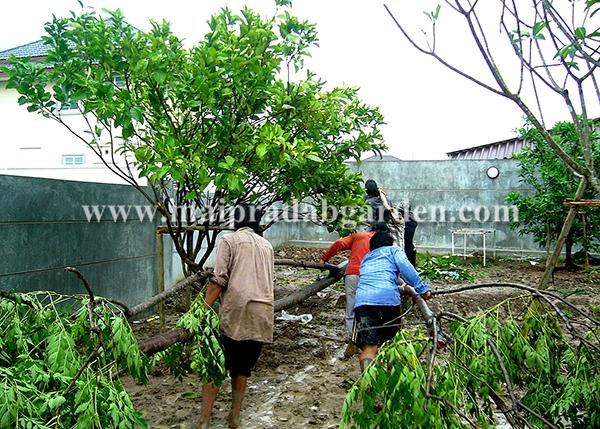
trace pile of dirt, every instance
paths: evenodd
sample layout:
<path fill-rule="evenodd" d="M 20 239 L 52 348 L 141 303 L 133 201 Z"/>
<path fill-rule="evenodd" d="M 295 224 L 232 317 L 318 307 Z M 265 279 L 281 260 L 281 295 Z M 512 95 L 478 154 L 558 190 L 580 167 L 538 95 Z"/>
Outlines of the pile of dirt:
<path fill-rule="evenodd" d="M 276 320 L 273 344 L 266 346 L 250 379 L 242 414 L 242 427 L 247 429 L 284 428 L 337 428 L 346 392 L 359 375 L 357 357 L 347 360 L 343 358 L 345 344 L 343 284 L 339 282 L 287 312 L 294 315 L 311 314 L 313 319 L 305 325 L 299 322 Z M 201 400 L 201 386 L 197 377 L 189 376 L 179 381 L 170 374 L 157 369 L 146 386 L 137 385 L 129 378 L 125 379 L 127 389 L 131 395 L 135 405 L 144 415 L 150 428 L 163 429 L 192 428 L 197 424 Z M 476 282 L 515 282 L 535 286 L 543 273 L 543 264 L 533 264 L 528 261 L 493 260 L 484 268 L 476 262 L 468 266 Z M 512 289 L 494 288 L 444 296 L 430 301 L 432 309 L 468 315 L 493 305 L 520 292 Z M 574 295 L 570 298 L 589 306 L 598 306 L 598 292 L 600 288 L 600 277 L 597 272 L 573 272 L 558 271 L 555 276 L 553 288 Z M 275 296 L 279 298 L 287 295 L 314 281 L 321 274 L 318 270 L 276 266 Z M 226 419 L 229 409 L 231 389 L 227 381 L 217 398 L 211 428 L 227 428 Z M 284 248 L 276 251 L 276 257 L 307 261 L 318 261 L 324 249 L 298 248 Z M 136 335 L 140 341 L 159 332 L 159 320 L 152 321 L 134 326 Z M 431 282 L 434 289 L 456 288 L 462 284 L 446 282 Z M 173 327 L 179 315 L 172 307 L 167 316 L 167 325 Z M 343 258 L 339 257 L 332 262 L 338 262 Z"/>

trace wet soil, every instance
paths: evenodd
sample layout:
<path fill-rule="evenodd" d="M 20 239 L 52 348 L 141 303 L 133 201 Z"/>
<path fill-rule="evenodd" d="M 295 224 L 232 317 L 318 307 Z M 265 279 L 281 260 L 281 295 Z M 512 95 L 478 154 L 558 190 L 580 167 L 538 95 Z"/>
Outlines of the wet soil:
<path fill-rule="evenodd" d="M 249 382 L 242 413 L 242 428 L 250 429 L 285 428 L 337 428 L 346 391 L 359 376 L 358 358 L 345 359 L 344 299 L 342 282 L 339 282 L 288 311 L 292 315 L 310 314 L 314 318 L 306 324 L 295 321 L 276 320 L 273 345 L 266 345 Z M 142 412 L 151 429 L 182 429 L 193 428 L 197 425 L 201 400 L 201 385 L 197 377 L 189 376 L 180 381 L 159 367 L 154 371 L 147 386 L 138 385 L 129 378 L 123 379 L 136 407 Z M 526 260 L 500 260 L 490 261 L 484 269 L 478 260 L 465 261 L 476 282 L 513 282 L 535 287 L 543 271 L 543 263 Z M 447 311 L 465 316 L 493 306 L 507 298 L 523 293 L 513 289 L 493 288 L 442 296 L 429 302 L 434 312 Z M 552 288 L 569 297 L 569 301 L 599 311 L 600 269 L 584 272 L 556 271 Z M 284 267 L 276 267 L 275 298 L 280 298 L 314 281 L 320 274 L 318 270 Z M 211 428 L 228 428 L 226 421 L 229 410 L 231 388 L 227 381 L 221 389 L 215 405 Z M 276 252 L 276 257 L 317 262 L 323 249 L 285 248 Z M 134 332 L 140 341 L 159 332 L 159 320 L 134 325 Z M 430 283 L 435 289 L 455 288 L 467 283 L 438 281 Z M 167 315 L 167 326 L 174 326 L 180 314 L 172 308 Z"/>

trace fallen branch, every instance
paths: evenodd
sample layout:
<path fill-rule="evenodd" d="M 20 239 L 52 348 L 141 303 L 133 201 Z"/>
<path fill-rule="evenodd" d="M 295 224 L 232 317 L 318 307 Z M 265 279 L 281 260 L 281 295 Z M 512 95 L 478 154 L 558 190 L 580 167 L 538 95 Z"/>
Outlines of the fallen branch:
<path fill-rule="evenodd" d="M 307 261 L 301 261 L 303 260 L 298 261 L 289 259 L 275 259 L 274 265 L 279 266 L 287 266 L 305 268 L 310 268 L 322 270 L 337 270 L 338 266 L 332 264 L 326 263 L 315 262 Z"/>
<path fill-rule="evenodd" d="M 95 302 L 95 297 L 90 285 L 86 278 L 84 277 L 80 271 L 73 267 L 65 267 L 64 270 L 66 272 L 71 272 L 77 275 L 77 276 L 82 282 L 85 288 L 88 293 L 90 300 L 90 302 Z"/>
<path fill-rule="evenodd" d="M 476 379 L 485 384 L 489 391 L 491 399 L 506 418 L 512 427 L 520 427 L 518 418 L 511 412 L 512 410 L 504 401 L 498 392 L 485 380 L 471 371 L 466 364 L 454 354 L 455 357 L 460 367 L 473 378 Z M 444 317 L 452 319 L 456 316 L 458 320 L 466 322 L 466 320 L 460 316 L 454 315 L 450 313 L 444 313 Z"/>
<path fill-rule="evenodd" d="M 185 342 L 190 341 L 193 337 L 192 333 L 182 328 L 177 328 L 162 334 L 152 337 L 139 343 L 139 348 L 141 352 L 148 356 L 151 356 L 161 351 L 166 349 L 170 346 L 179 342 Z"/>
<path fill-rule="evenodd" d="M 482 283 L 449 290 L 435 291 L 433 295 L 441 295 L 454 293 L 483 288 L 500 287 L 504 287 L 520 289 L 528 291 L 534 296 L 547 303 L 562 320 L 569 329 L 569 332 L 575 337 L 600 353 L 600 348 L 578 333 L 569 320 L 556 304 L 551 301 L 548 296 L 552 297 L 571 308 L 597 325 L 600 325 L 600 322 L 596 320 L 593 316 L 587 314 L 572 304 L 568 302 L 563 298 L 546 290 L 539 289 L 521 284 L 515 283 Z"/>
<path fill-rule="evenodd" d="M 149 309 L 159 303 L 165 300 L 196 282 L 200 282 L 205 280 L 210 276 L 210 271 L 201 271 L 189 276 L 178 282 L 172 287 L 152 297 L 152 298 L 145 302 L 132 307 L 126 310 L 126 315 L 129 319 Z"/>
<path fill-rule="evenodd" d="M 35 310 L 37 309 L 35 305 L 31 302 L 29 300 L 25 299 L 20 295 L 14 293 L 1 290 L 0 291 L 0 298 L 6 299 L 12 301 L 17 304 L 24 304 L 30 307 Z"/>
<path fill-rule="evenodd" d="M 550 291 L 544 289 L 540 289 L 518 283 L 499 282 L 497 283 L 483 283 L 475 284 L 453 289 L 441 290 L 437 290 L 432 292 L 434 296 L 450 294 L 483 288 L 488 288 L 499 287 L 520 289 L 525 290 L 535 295 L 546 295 L 556 299 L 562 303 L 597 325 L 600 325 L 600 321 L 596 320 L 592 315 L 588 314 L 562 297 Z"/>
<path fill-rule="evenodd" d="M 170 288 L 154 296 L 146 302 L 130 307 L 123 303 L 115 300 L 109 300 L 118 306 L 122 307 L 127 317 L 132 318 L 138 314 L 145 311 L 176 294 L 195 282 L 200 282 L 206 280 L 211 273 L 208 269 L 194 274 L 183 279 Z M 275 265 L 299 267 L 333 271 L 339 270 L 338 266 L 335 265 L 301 261 L 296 261 L 288 259 L 275 259 Z"/>
<path fill-rule="evenodd" d="M 335 270 L 332 270 L 329 275 L 316 281 L 300 290 L 289 295 L 274 302 L 274 311 L 276 312 L 290 308 L 299 304 L 311 296 L 331 285 L 335 283 L 343 277 L 343 275 L 347 261 L 344 261 L 341 265 L 335 266 Z"/>
<path fill-rule="evenodd" d="M 518 412 L 518 401 L 516 398 L 514 390 L 511 383 L 510 378 L 503 359 L 499 351 L 493 338 L 488 337 L 487 342 L 496 358 L 501 369 L 506 387 L 512 403 L 512 408 L 508 412 L 512 415 L 512 419 L 506 416 L 514 427 L 518 419 L 527 422 Z"/>
<path fill-rule="evenodd" d="M 520 400 L 517 405 L 522 408 L 544 423 L 548 428 L 555 429 L 559 429 L 558 426 L 557 426 L 553 424 L 541 415 L 521 402 Z"/>
<path fill-rule="evenodd" d="M 86 306 L 90 325 L 90 329 L 96 336 L 98 340 L 93 350 L 89 354 L 84 363 L 80 367 L 78 371 L 71 381 L 63 394 L 66 395 L 73 387 L 83 372 L 94 360 L 103 344 L 103 338 L 101 330 L 94 319 L 98 317 L 94 310 L 97 302 L 93 291 L 90 284 L 80 271 L 73 267 L 65 267 L 64 271 L 76 274 L 83 284 L 88 293 L 89 301 Z M 108 325 L 107 329 L 110 331 L 111 328 Z"/>
<path fill-rule="evenodd" d="M 71 380 L 69 384 L 63 393 L 63 396 L 66 396 L 75 385 L 77 381 L 85 369 L 93 360 L 97 355 L 103 343 L 98 342 L 88 356 L 85 361 L 80 367 L 78 371 L 75 375 Z"/>
<path fill-rule="evenodd" d="M 454 412 L 462 418 L 469 423 L 472 428 L 477 429 L 480 427 L 474 422 L 465 414 L 459 410 L 456 406 L 444 398 L 440 397 L 436 395 L 429 395 L 430 399 L 439 401 L 443 403 L 450 408 L 452 408 Z"/>
<path fill-rule="evenodd" d="M 88 317 L 90 325 L 90 329 L 99 336 L 101 342 L 100 330 L 95 322 L 94 317 L 94 310 L 96 303 L 96 299 L 93 291 L 89 283 L 80 271 L 73 267 L 65 267 L 64 270 L 66 272 L 71 272 L 77 275 L 77 276 L 82 282 L 84 286 L 88 293 L 89 299 L 87 306 Z"/>

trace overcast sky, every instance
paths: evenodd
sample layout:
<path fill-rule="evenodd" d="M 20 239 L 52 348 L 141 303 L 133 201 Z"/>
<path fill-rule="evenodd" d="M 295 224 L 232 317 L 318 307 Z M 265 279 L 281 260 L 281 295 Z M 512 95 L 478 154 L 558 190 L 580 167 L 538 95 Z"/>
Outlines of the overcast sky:
<path fill-rule="evenodd" d="M 434 60 L 418 52 L 405 40 L 384 9 L 382 0 L 294 0 L 292 13 L 316 23 L 321 46 L 315 49 L 307 66 L 332 85 L 346 84 L 360 87 L 362 100 L 380 107 L 387 124 L 382 130 L 390 153 L 403 159 L 443 159 L 448 151 L 484 144 L 513 137 L 515 129 L 523 124 L 523 115 L 514 104 L 477 86 L 448 70 Z M 171 22 L 173 32 L 190 44 L 200 40 L 207 30 L 206 19 L 226 5 L 236 12 L 245 4 L 267 15 L 273 12 L 273 0 L 227 1 L 223 0 L 170 1 L 140 0 L 119 1 L 107 0 L 87 0 L 84 4 L 98 8 L 121 9 L 129 23 L 143 30 L 148 29 L 148 19 L 165 19 Z M 43 32 L 43 25 L 53 15 L 66 15 L 69 10 L 80 10 L 76 0 L 58 0 L 46 1 L 18 0 L 3 2 L 0 14 L 0 51 L 40 39 Z M 456 65 L 469 68 L 484 76 L 488 76 L 478 60 L 474 45 L 453 28 L 449 11 L 442 10 L 440 25 L 445 31 L 439 41 Z M 433 10 L 424 3 L 437 3 L 423 0 L 406 1 L 390 0 L 386 2 L 400 21 L 409 24 L 418 37 L 421 28 L 427 28 L 427 19 L 421 10 Z M 547 119 L 550 123 L 567 117 L 563 107 L 547 103 Z"/>

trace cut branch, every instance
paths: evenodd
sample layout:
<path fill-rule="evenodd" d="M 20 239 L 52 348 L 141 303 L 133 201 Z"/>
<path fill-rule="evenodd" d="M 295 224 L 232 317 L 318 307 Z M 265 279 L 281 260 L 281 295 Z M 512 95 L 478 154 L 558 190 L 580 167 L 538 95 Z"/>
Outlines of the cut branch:
<path fill-rule="evenodd" d="M 196 282 L 204 281 L 210 275 L 210 271 L 201 271 L 185 278 L 177 283 L 172 287 L 156 295 L 147 301 L 130 308 L 127 314 L 127 318 L 131 318 L 142 312 L 147 310 L 159 303 L 165 300 Z"/>
<path fill-rule="evenodd" d="M 66 272 L 71 272 L 76 274 L 77 276 L 82 282 L 85 288 L 88 293 L 90 299 L 90 303 L 95 301 L 95 297 L 90 285 L 86 278 L 84 277 L 80 271 L 73 267 L 65 267 L 64 270 Z"/>
<path fill-rule="evenodd" d="M 332 264 L 315 262 L 307 261 L 297 261 L 289 259 L 275 259 L 274 265 L 279 266 L 287 266 L 305 268 L 310 268 L 322 270 L 338 270 L 338 266 Z"/>

